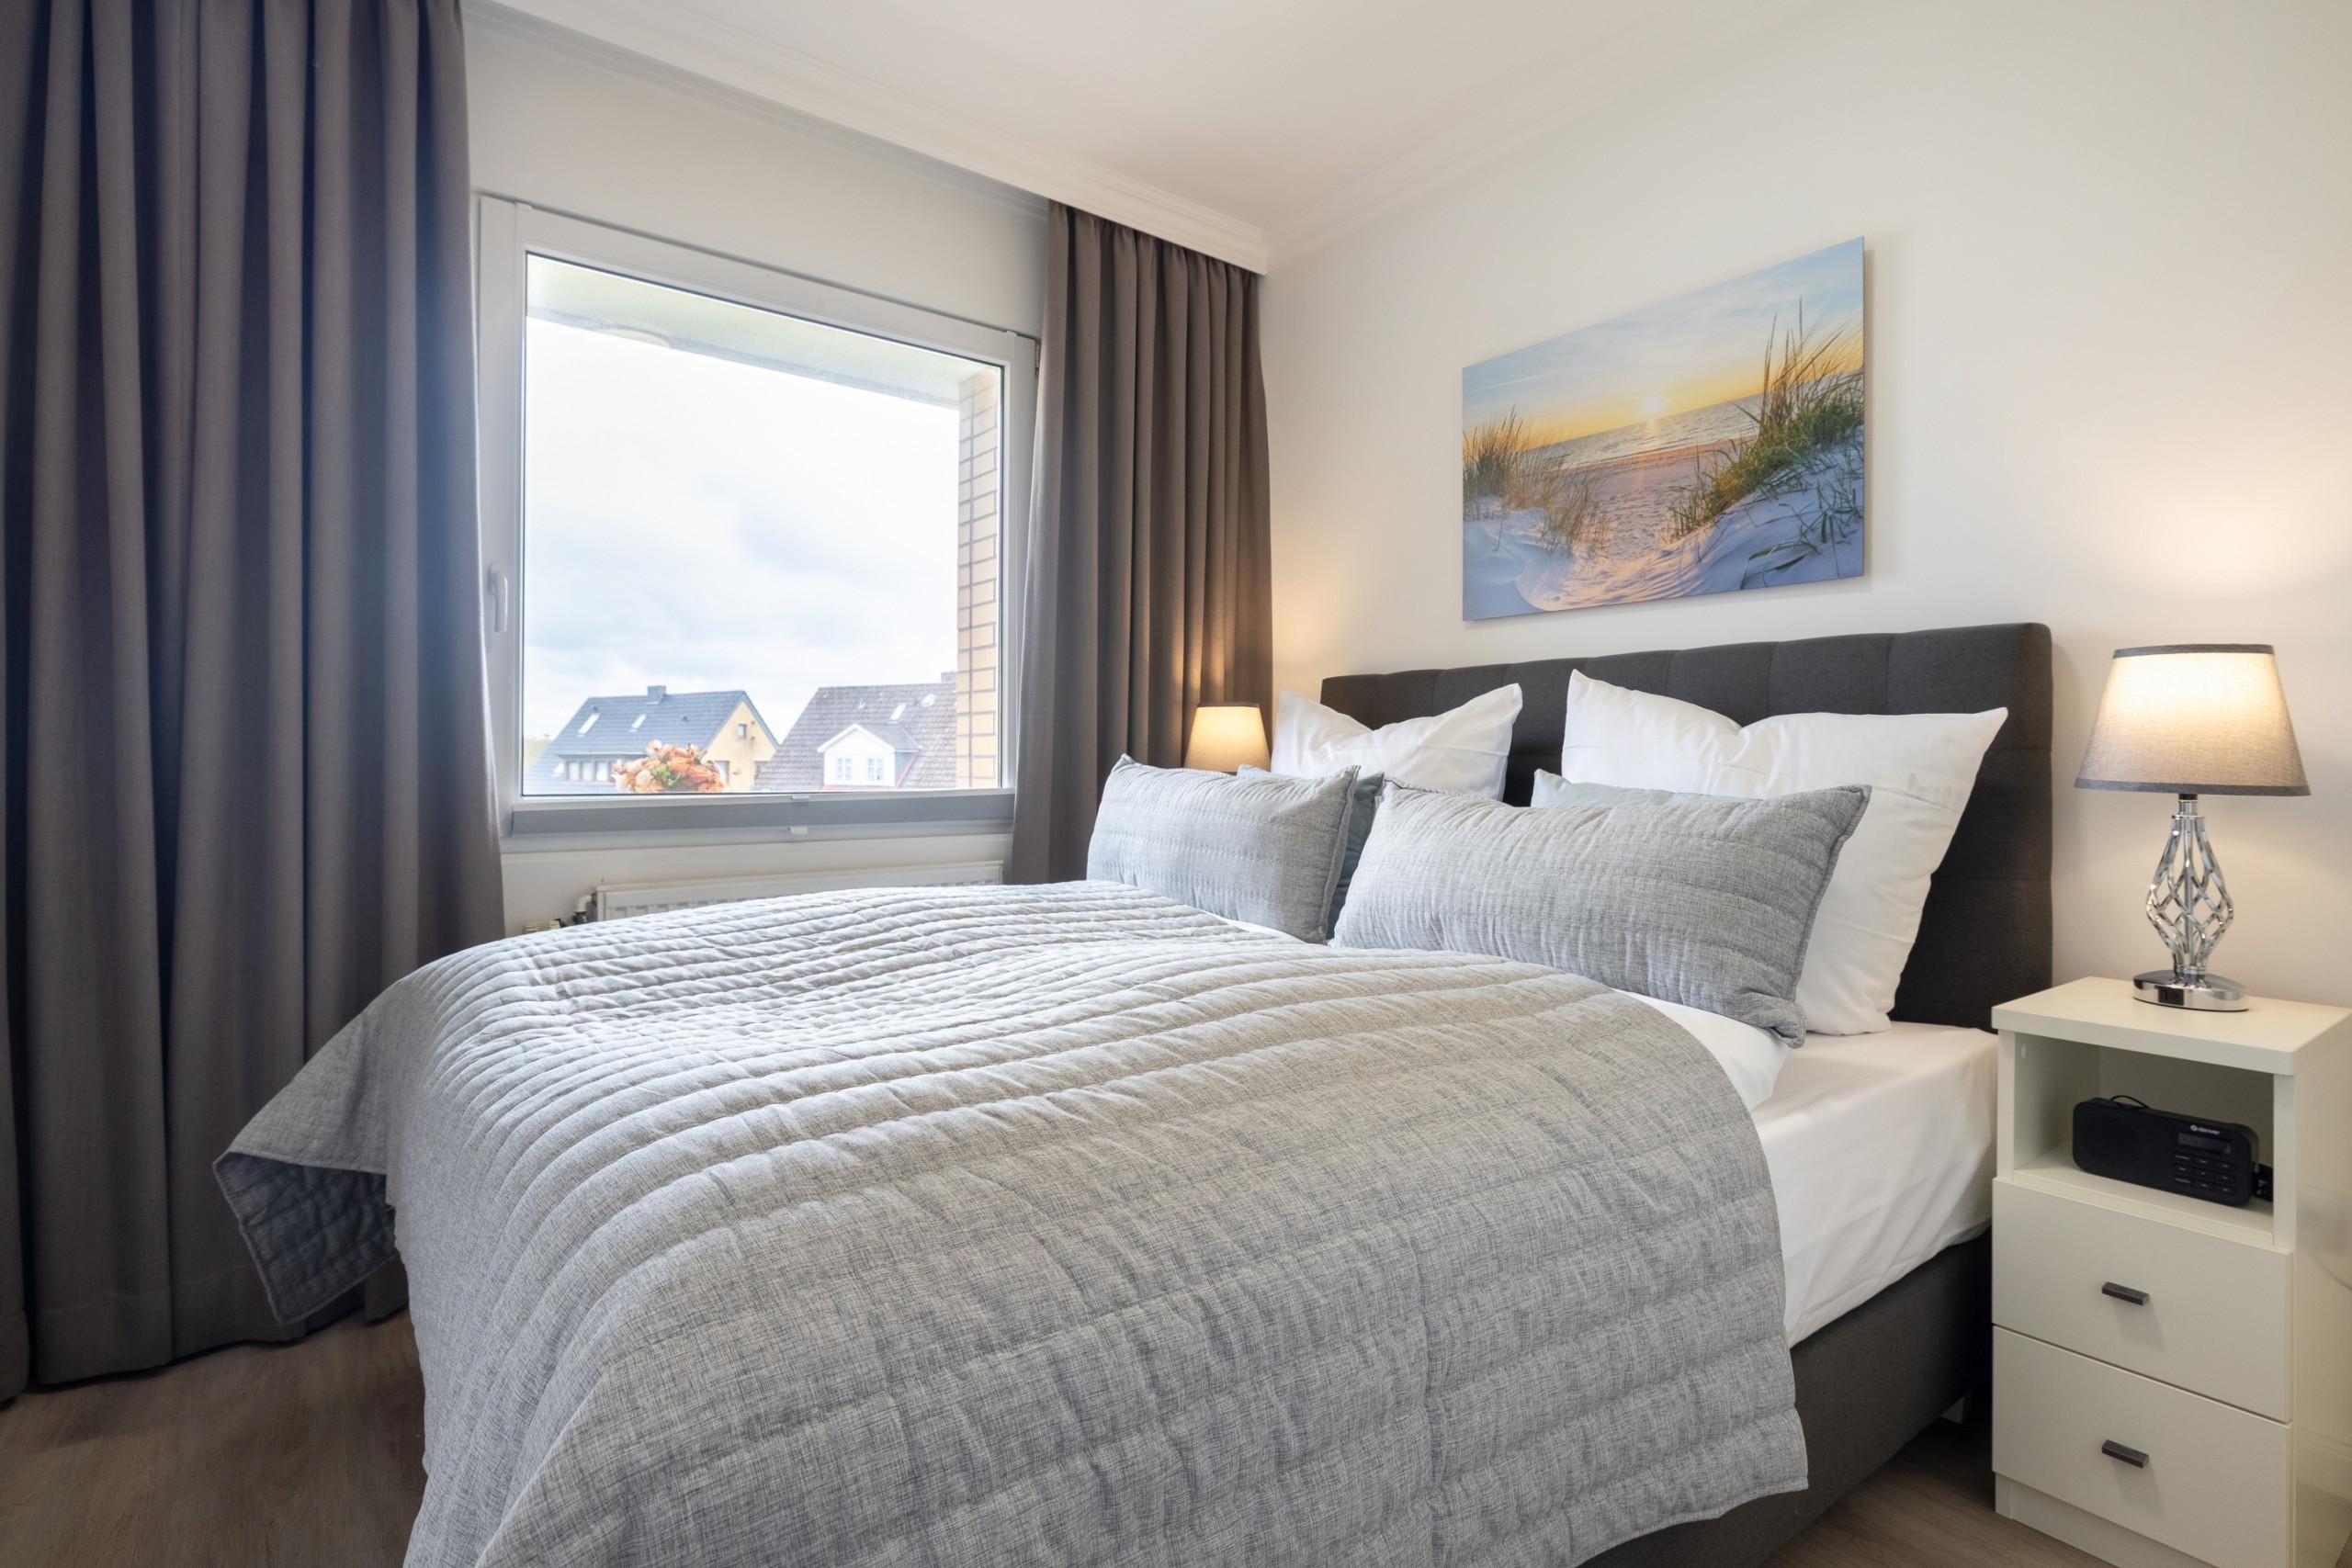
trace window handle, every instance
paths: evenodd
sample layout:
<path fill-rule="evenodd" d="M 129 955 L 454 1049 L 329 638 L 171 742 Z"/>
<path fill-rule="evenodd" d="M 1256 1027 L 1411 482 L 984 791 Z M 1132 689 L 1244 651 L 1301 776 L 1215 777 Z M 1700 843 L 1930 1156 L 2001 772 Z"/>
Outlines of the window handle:
<path fill-rule="evenodd" d="M 2101 1444 L 2101 1453 L 2138 1469 L 2143 1469 L 2147 1467 L 2149 1456 L 2143 1451 L 2133 1449 L 2109 1438 Z"/>
<path fill-rule="evenodd" d="M 2132 1305 L 2143 1306 L 2149 1304 L 2150 1297 L 2146 1291 L 2126 1286 L 2109 1280 L 2101 1285 L 2101 1294 Z"/>
<path fill-rule="evenodd" d="M 485 570 L 485 590 L 489 612 L 489 630 L 494 635 L 502 635 L 506 631 L 509 603 L 508 581 L 504 573 L 494 568 Z"/>

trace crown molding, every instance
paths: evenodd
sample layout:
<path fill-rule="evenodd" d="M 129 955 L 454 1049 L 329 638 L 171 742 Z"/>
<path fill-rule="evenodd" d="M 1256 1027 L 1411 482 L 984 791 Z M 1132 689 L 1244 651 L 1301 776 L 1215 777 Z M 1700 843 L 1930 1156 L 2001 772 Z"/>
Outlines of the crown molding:
<path fill-rule="evenodd" d="M 1472 114 L 1355 181 L 1342 185 L 1268 231 L 1266 250 L 1270 266 L 1290 263 L 1507 159 L 1676 74 L 1679 70 L 1829 4 L 1831 0 L 1751 0 L 1736 15 L 1693 30 L 1683 28 L 1672 8 L 1635 9 L 1636 23 L 1568 62 L 1548 67 L 1547 90 L 1541 96 L 1502 95 L 1482 113 Z"/>
<path fill-rule="evenodd" d="M 1693 28 L 1672 7 L 1629 7 L 1633 23 L 1554 66 L 1544 95 L 1507 95 L 1266 228 L 983 122 L 705 14 L 680 0 L 463 0 L 469 22 L 559 48 L 604 65 L 748 112 L 781 119 L 808 134 L 858 145 L 1003 200 L 1015 192 L 1050 198 L 1259 272 L 1288 264 L 1554 137 L 1677 73 L 1838 0 L 1750 0 L 1730 14 Z"/>
<path fill-rule="evenodd" d="M 578 35 L 609 47 L 599 58 L 624 70 L 631 58 L 646 60 L 1025 191 L 1032 192 L 1261 273 L 1267 265 L 1266 237 L 1257 226 L 1103 167 L 946 110 L 910 94 L 665 0 L 468 0 L 469 17 L 526 19 L 527 28 Z"/>
<path fill-rule="evenodd" d="M 473 35 L 513 39 L 785 130 L 793 135 L 854 152 L 1041 221 L 1046 201 L 1042 196 L 797 110 L 769 98 L 644 56 L 572 29 L 547 23 L 514 8 L 503 0 L 462 0 L 467 29 Z M 530 193 L 499 191 L 490 193 L 525 201 Z"/>

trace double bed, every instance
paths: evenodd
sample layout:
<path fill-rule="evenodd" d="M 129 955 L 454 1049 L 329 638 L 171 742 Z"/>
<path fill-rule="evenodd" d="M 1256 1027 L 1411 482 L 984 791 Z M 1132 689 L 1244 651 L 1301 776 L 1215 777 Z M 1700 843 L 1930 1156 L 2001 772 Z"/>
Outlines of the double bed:
<path fill-rule="evenodd" d="M 1708 1052 L 1658 1011 L 1573 975 L 1472 955 L 1329 948 L 1253 931 L 1124 886 L 877 891 L 728 907 L 502 942 L 435 964 L 385 994 L 241 1134 L 219 1170 L 281 1315 L 300 1316 L 399 1253 L 406 1263 L 427 1398 L 427 1494 L 410 1562 L 1755 1562 L 1976 1382 L 1984 1354 L 1991 1005 L 2048 978 L 2049 637 L 2008 626 L 1330 681 L 1325 701 L 1374 725 L 1431 712 L 1508 681 L 1523 688 L 1507 799 L 1555 757 L 1569 671 L 1702 703 L 1743 722 L 1777 713 L 2010 711 L 1934 887 L 1888 1033 L 1805 1045 L 1752 1117 Z"/>
<path fill-rule="evenodd" d="M 1986 1379 L 1990 1358 L 1989 1192 L 1994 1005 L 2046 987 L 2051 978 L 2052 649 L 2047 626 L 2003 624 L 1329 678 L 1321 701 L 1369 726 L 1443 712 L 1502 682 L 1520 682 L 1524 699 L 1513 736 L 1504 798 L 1526 802 L 1538 770 L 1557 768 L 1571 672 L 1701 705 L 1743 724 L 1792 713 L 1955 713 L 2007 708 L 1928 896 L 1887 1032 L 1834 1043 L 1815 1039 L 1793 1055 L 1757 1120 L 1773 1171 L 1784 1236 L 1801 1238 L 1788 1262 L 1792 1364 L 1810 1466 L 1804 1490 L 1756 1499 L 1713 1519 L 1675 1525 L 1619 1546 L 1594 1560 L 1614 1568 L 1756 1565 Z M 1905 1113 L 1873 1114 L 1875 1095 L 1942 1129 L 1939 1145 L 1896 1141 Z M 1858 1181 L 1875 1199 L 1900 1186 L 1914 1191 L 1913 1213 L 1872 1221 Z M 1906 1035 L 1935 1034 L 1951 1078 L 1897 1043 Z M 1804 1257 L 1804 1214 L 1826 1237 L 1818 1258 Z M 1856 1224 L 1821 1225 L 1832 1204 L 1857 1205 Z M 1824 1262 L 1839 1278 L 1835 1289 L 1807 1290 Z M 1956 1181 L 1960 1193 L 1946 1210 L 1929 1189 Z"/>

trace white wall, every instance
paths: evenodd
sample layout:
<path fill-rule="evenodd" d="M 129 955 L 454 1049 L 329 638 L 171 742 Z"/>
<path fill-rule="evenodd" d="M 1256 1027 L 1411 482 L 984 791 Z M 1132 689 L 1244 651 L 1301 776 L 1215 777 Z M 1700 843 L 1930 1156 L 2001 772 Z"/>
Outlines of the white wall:
<path fill-rule="evenodd" d="M 2352 7 L 2329 0 L 2217 6 L 2194 0 L 1972 0 L 1968 5 L 1837 5 L 1736 59 L 1711 63 L 1320 251 L 1276 265 L 1266 288 L 1278 680 L 1304 692 L 1332 673 L 2018 619 L 2047 621 L 2057 637 L 2057 970 L 2060 977 L 2154 967 L 2162 955 L 2137 907 L 2163 833 L 2168 797 L 2073 791 L 2072 773 L 2112 648 L 2186 639 L 2277 643 L 2314 794 L 2306 800 L 2210 799 L 2215 839 L 2243 910 L 2216 966 L 2268 992 L 2346 1003 L 2352 995 Z M 1459 373 L 1466 364 L 1861 233 L 1869 250 L 1869 572 L 1849 581 L 1468 625 L 1459 612 Z M 1541 63 L 1524 63 L 1512 90 L 1541 90 Z"/>
<path fill-rule="evenodd" d="M 588 42 L 563 43 L 530 24 L 469 11 L 468 61 L 472 176 L 478 188 L 1032 334 L 1037 333 L 1044 306 L 1045 205 L 1044 199 Z"/>
<path fill-rule="evenodd" d="M 472 172 L 476 188 L 1035 335 L 1044 305 L 1045 203 L 1037 197 L 639 62 L 624 66 L 594 45 L 574 44 L 492 12 L 469 11 L 469 67 Z M 601 882 L 1001 858 L 1009 845 L 1001 834 L 896 838 L 514 851 L 505 857 L 508 923 L 569 914 L 575 897 Z"/>

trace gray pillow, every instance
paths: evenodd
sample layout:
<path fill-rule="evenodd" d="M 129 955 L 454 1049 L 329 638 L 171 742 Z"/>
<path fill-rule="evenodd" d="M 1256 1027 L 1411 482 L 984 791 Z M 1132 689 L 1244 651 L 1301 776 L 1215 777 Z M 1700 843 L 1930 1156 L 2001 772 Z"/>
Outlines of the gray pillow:
<path fill-rule="evenodd" d="M 1347 836 L 1340 868 L 1329 906 L 1327 929 L 1334 929 L 1374 821 L 1385 775 L 1380 773 L 1359 773 L 1354 783 Z M 1241 764 L 1236 772 L 1238 777 L 1283 777 L 1253 765 Z"/>
<path fill-rule="evenodd" d="M 1572 783 L 1548 771 L 1538 770 L 1533 778 L 1530 806 L 1538 808 L 1583 806 L 1604 807 L 1642 804 L 1652 805 L 1727 802 L 1737 797 L 1591 783 Z"/>
<path fill-rule="evenodd" d="M 1392 784 L 1385 793 L 1334 939 L 1348 945 L 1477 953 L 1544 964 L 1663 1000 L 1683 1003 L 1754 1024 L 1794 1046 L 1804 1041 L 1804 1019 L 1792 999 L 1817 908 L 1839 852 L 1867 804 L 1869 790 L 1857 785 L 1749 801 L 1707 799 L 1527 810 L 1468 796 L 1402 790 Z"/>
<path fill-rule="evenodd" d="M 1309 942 L 1327 939 L 1333 891 L 1345 851 L 1356 770 L 1349 768 L 1320 781 L 1262 776 L 1246 779 L 1213 772 L 1149 768 L 1123 756 L 1107 779 L 1089 847 L 1088 879 L 1123 882 L 1220 916 L 1272 928 Z"/>

